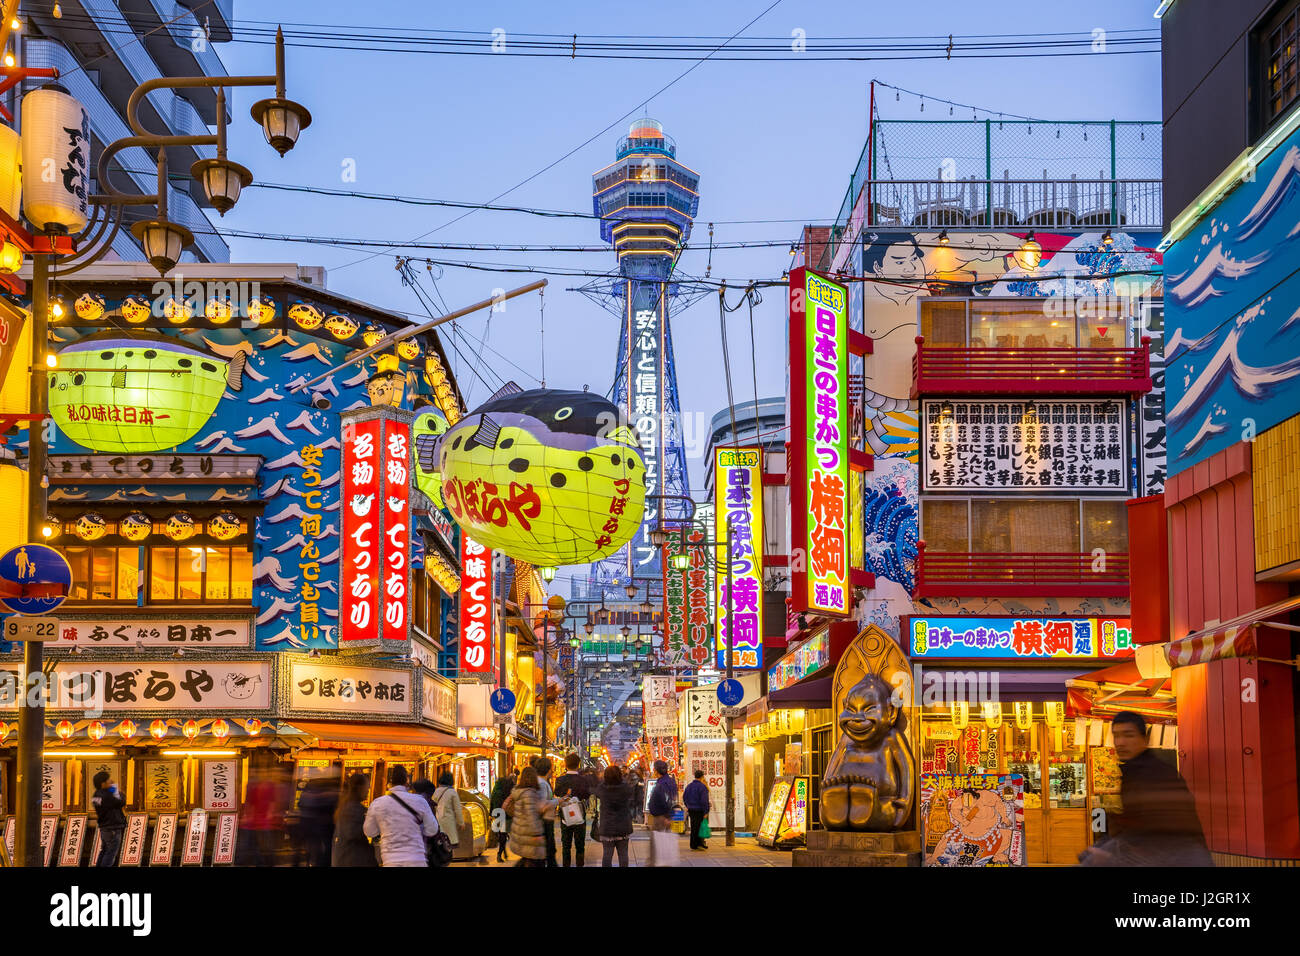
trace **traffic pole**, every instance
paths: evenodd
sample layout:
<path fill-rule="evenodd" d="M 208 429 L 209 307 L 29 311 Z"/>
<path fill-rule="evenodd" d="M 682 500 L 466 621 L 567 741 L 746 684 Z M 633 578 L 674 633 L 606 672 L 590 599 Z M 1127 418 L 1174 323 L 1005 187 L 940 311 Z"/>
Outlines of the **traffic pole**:
<path fill-rule="evenodd" d="M 42 690 L 32 695 L 33 678 L 39 679 L 43 666 L 43 642 L 36 640 L 23 641 L 22 680 L 20 686 L 16 780 L 16 815 L 15 864 L 27 867 L 41 867 L 43 862 L 40 834 L 42 799 L 42 762 L 44 743 L 44 698 Z M 32 277 L 31 362 L 29 387 L 30 409 L 28 456 L 28 506 L 27 539 L 35 543 L 42 540 L 46 506 L 45 480 L 46 458 L 44 424 L 47 413 L 47 374 L 46 370 L 48 290 L 50 253 L 34 253 Z"/>
<path fill-rule="evenodd" d="M 498 676 L 498 687 L 504 690 L 508 689 L 507 681 L 506 642 L 507 610 L 507 587 L 506 583 L 508 563 L 511 559 L 502 552 L 498 552 L 500 565 L 499 572 L 499 591 Z M 504 778 L 508 772 L 508 757 L 506 743 L 506 730 L 509 720 L 503 720 L 498 723 L 498 745 L 499 749 L 498 768 L 498 778 Z"/>

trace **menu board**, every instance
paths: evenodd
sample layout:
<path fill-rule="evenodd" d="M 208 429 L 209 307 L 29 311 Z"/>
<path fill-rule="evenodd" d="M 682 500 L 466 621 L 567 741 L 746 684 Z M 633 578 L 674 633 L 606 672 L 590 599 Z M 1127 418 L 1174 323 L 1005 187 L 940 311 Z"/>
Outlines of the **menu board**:
<path fill-rule="evenodd" d="M 157 818 L 154 835 L 153 847 L 150 857 L 150 866 L 171 866 L 173 861 L 173 851 L 178 817 L 177 813 L 160 813 Z"/>
<path fill-rule="evenodd" d="M 780 776 L 775 782 L 764 813 L 756 841 L 761 845 L 778 848 L 786 848 L 805 844 L 808 825 L 808 807 L 810 788 L 810 778 L 806 776 Z"/>
<path fill-rule="evenodd" d="M 181 863 L 185 865 L 201 865 L 206 842 L 208 811 L 201 809 L 194 809 L 188 816 Z"/>
<path fill-rule="evenodd" d="M 920 814 L 923 842 L 923 865 L 944 867 L 1025 866 L 1024 821 L 1024 777 L 1019 774 L 945 774 L 923 773 L 921 777 Z"/>
<path fill-rule="evenodd" d="M 40 827 L 40 842 L 43 852 L 43 865 L 49 867 L 51 860 L 55 838 L 59 824 L 59 815 L 42 815 Z"/>
<path fill-rule="evenodd" d="M 212 861 L 212 865 L 233 865 L 237 844 L 238 818 L 236 813 L 224 813 L 218 817 Z"/>
<path fill-rule="evenodd" d="M 41 807 L 43 813 L 58 813 L 64 809 L 64 784 L 65 762 L 61 760 L 43 762 L 41 786 Z"/>
<path fill-rule="evenodd" d="M 1089 751 L 1091 760 L 1091 789 L 1094 794 L 1120 794 L 1121 773 L 1114 749 L 1105 747 L 1090 747 Z"/>
<path fill-rule="evenodd" d="M 58 866 L 80 866 L 81 854 L 84 841 L 88 816 L 84 814 L 70 814 L 66 820 L 63 842 L 59 857 Z"/>
<path fill-rule="evenodd" d="M 132 813 L 127 815 L 127 825 L 125 829 L 119 861 L 119 866 L 138 866 L 142 864 L 148 827 L 148 813 Z"/>
<path fill-rule="evenodd" d="M 147 811 L 157 812 L 176 811 L 180 806 L 181 776 L 181 766 L 178 761 L 168 760 L 145 760 L 140 762 L 141 776 L 142 808 Z"/>
<path fill-rule="evenodd" d="M 123 780 L 123 763 L 120 759 L 104 758 L 89 758 L 84 760 L 82 774 L 85 787 L 85 805 L 88 809 L 93 807 L 92 798 L 95 791 L 94 778 L 102 771 L 107 771 L 109 775 L 109 781 L 118 783 L 119 791 L 126 789 Z"/>
<path fill-rule="evenodd" d="M 229 811 L 237 808 L 238 778 L 238 761 L 234 759 L 204 760 L 202 764 L 203 794 L 202 808 L 211 811 Z"/>

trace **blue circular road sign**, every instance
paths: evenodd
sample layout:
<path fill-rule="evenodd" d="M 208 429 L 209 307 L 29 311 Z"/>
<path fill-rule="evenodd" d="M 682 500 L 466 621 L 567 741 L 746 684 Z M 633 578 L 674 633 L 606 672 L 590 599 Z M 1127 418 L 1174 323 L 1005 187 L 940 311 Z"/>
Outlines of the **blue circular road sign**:
<path fill-rule="evenodd" d="M 491 706 L 495 713 L 504 715 L 512 712 L 516 706 L 516 695 L 510 690 L 506 688 L 499 688 L 490 695 Z"/>
<path fill-rule="evenodd" d="M 731 707 L 739 705 L 744 697 L 744 687 L 738 679 L 725 679 L 717 685 L 716 693 L 720 703 L 724 706 Z"/>
<path fill-rule="evenodd" d="M 51 612 L 64 602 L 71 588 L 72 576 L 70 565 L 57 550 L 41 544 L 29 543 L 11 549 L 0 556 L 0 602 L 11 611 L 21 614 L 41 614 Z"/>

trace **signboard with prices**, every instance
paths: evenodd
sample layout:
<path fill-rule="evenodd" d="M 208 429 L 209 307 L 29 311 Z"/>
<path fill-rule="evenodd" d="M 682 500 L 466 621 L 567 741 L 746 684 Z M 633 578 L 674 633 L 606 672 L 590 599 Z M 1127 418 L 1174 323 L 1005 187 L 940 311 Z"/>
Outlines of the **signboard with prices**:
<path fill-rule="evenodd" d="M 118 866 L 142 866 L 145 851 L 148 826 L 148 813 L 129 813 L 127 817 L 127 825 L 124 833 Z"/>
<path fill-rule="evenodd" d="M 725 732 L 720 703 L 714 685 L 703 687 L 689 688 L 683 694 L 686 713 L 686 736 L 688 741 L 701 740 L 725 739 Z"/>
<path fill-rule="evenodd" d="M 171 866 L 173 862 L 178 813 L 160 813 L 156 819 L 153 844 L 149 862 L 149 866 Z"/>
<path fill-rule="evenodd" d="M 792 607 L 794 611 L 811 611 L 833 617 L 849 617 L 853 603 L 849 546 L 850 434 L 848 379 L 848 288 L 802 267 L 791 272 L 789 285 L 790 405 L 789 484 L 792 550 L 803 554 L 805 561 L 791 563 Z"/>
<path fill-rule="evenodd" d="M 237 844 L 238 824 L 238 815 L 234 813 L 224 813 L 219 815 L 215 834 L 212 861 L 212 865 L 230 865 L 234 863 Z"/>
<path fill-rule="evenodd" d="M 967 659 L 1083 659 L 1132 658 L 1136 652 L 1128 618 L 982 618 L 974 617 L 944 618 L 914 617 L 909 619 L 909 649 L 912 657 Z"/>
<path fill-rule="evenodd" d="M 764 530 L 761 453 L 759 448 L 719 448 L 715 450 L 714 475 L 715 501 L 715 539 L 719 542 L 716 569 L 716 594 L 717 666 L 724 670 L 727 665 L 727 651 L 730 646 L 732 668 L 762 668 L 763 566 Z M 728 566 L 730 566 L 731 591 L 728 595 Z M 730 554 L 725 544 L 730 537 Z"/>
<path fill-rule="evenodd" d="M 921 403 L 924 435 L 920 473 L 922 491 L 1077 492 L 1129 494 L 1128 426 L 1126 405 L 1116 400 L 1084 400 L 1006 401 L 961 399 L 957 400 L 926 400 Z"/>
<path fill-rule="evenodd" d="M 58 638 L 62 646 L 132 649 L 142 644 L 146 647 L 180 646 L 208 648 L 251 647 L 251 620 L 247 617 L 231 619 L 171 617 L 157 620 L 106 616 L 86 619 L 61 618 Z"/>
<path fill-rule="evenodd" d="M 830 662 L 830 628 L 823 628 L 802 644 L 782 657 L 768 672 L 768 693 L 790 686 L 828 666 Z"/>
<path fill-rule="evenodd" d="M 234 759 L 216 759 L 202 761 L 203 793 L 202 809 L 210 811 L 234 811 L 238 805 L 238 761 Z"/>

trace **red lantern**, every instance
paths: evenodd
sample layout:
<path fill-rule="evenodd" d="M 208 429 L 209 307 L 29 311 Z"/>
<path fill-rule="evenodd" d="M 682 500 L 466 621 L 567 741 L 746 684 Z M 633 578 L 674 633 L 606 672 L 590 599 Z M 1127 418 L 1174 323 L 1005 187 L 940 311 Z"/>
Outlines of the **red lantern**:
<path fill-rule="evenodd" d="M 150 723 L 149 730 L 150 735 L 157 741 L 163 740 L 167 735 L 168 731 L 167 722 L 161 719 L 155 719 Z"/>
<path fill-rule="evenodd" d="M 137 736 L 138 731 L 138 727 L 132 720 L 122 720 L 117 729 L 119 734 L 125 742 Z"/>
<path fill-rule="evenodd" d="M 246 730 L 249 736 L 257 736 L 262 728 L 262 722 L 258 719 L 251 719 L 245 722 Z"/>
<path fill-rule="evenodd" d="M 74 726 L 70 721 L 62 720 L 57 723 L 55 727 L 55 731 L 58 737 L 65 743 L 70 740 L 74 733 Z"/>
<path fill-rule="evenodd" d="M 87 728 L 88 735 L 91 740 L 97 742 L 101 741 L 107 732 L 103 723 L 97 720 L 90 722 Z"/>
<path fill-rule="evenodd" d="M 226 720 L 218 718 L 214 720 L 211 726 L 211 734 L 218 740 L 224 740 L 228 737 L 230 730 L 229 724 Z"/>
<path fill-rule="evenodd" d="M 182 728 L 182 732 L 187 741 L 192 742 L 197 736 L 199 732 L 199 725 L 197 721 L 191 719 L 184 722 Z"/>

